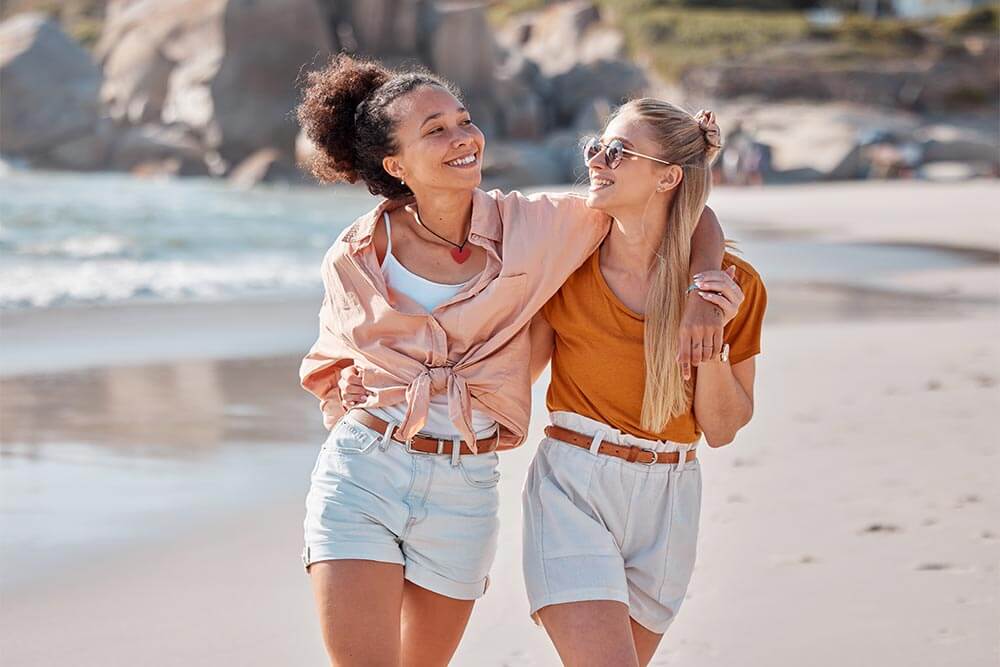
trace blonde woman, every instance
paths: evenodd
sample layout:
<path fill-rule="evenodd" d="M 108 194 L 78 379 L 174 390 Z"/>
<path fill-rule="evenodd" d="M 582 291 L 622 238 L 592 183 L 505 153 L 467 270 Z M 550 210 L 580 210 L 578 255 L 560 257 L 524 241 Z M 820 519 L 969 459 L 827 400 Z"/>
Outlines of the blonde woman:
<path fill-rule="evenodd" d="M 584 151 L 590 175 L 588 205 L 613 217 L 611 232 L 591 257 L 573 273 L 531 324 L 532 374 L 536 379 L 551 357 L 552 377 L 547 397 L 551 423 L 531 465 L 524 491 L 524 569 L 531 611 L 543 625 L 566 665 L 647 665 L 682 603 L 693 566 L 699 519 L 701 476 L 695 447 L 702 434 L 712 448 L 728 444 L 753 413 L 753 382 L 766 294 L 759 276 L 748 263 L 726 254 L 722 271 L 707 271 L 688 278 L 690 239 L 710 193 L 710 165 L 722 144 L 712 113 L 693 116 L 668 102 L 642 98 L 622 106 L 599 139 L 590 140 Z M 676 335 L 686 294 L 695 294 L 719 309 L 726 324 L 721 339 L 711 340 L 710 357 L 687 382 L 677 362 Z"/>

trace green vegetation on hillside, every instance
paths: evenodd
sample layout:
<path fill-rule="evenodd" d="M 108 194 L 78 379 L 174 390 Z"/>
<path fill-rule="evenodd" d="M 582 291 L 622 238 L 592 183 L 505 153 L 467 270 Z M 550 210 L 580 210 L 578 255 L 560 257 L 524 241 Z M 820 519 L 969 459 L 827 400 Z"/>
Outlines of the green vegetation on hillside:
<path fill-rule="evenodd" d="M 58 21 L 64 31 L 85 47 L 90 48 L 99 38 L 103 22 L 107 0 L 4 0 L 0 14 L 0 20 L 4 20 L 15 14 L 31 11 L 44 13 Z"/>
<path fill-rule="evenodd" d="M 645 59 L 660 74 L 671 79 L 676 78 L 690 65 L 729 60 L 760 51 L 773 45 L 800 40 L 810 33 L 807 22 L 802 12 L 790 12 L 662 7 L 655 7 L 642 11 L 632 8 L 627 11 L 614 10 L 612 16 L 625 35 L 630 52 Z M 610 6 L 622 3 L 604 2 Z"/>
<path fill-rule="evenodd" d="M 932 45 L 945 46 L 955 45 L 971 33 L 995 38 L 1000 28 L 1000 4 L 978 8 L 965 13 L 933 20 L 914 21 L 892 18 L 874 18 L 849 14 L 839 24 L 825 27 L 810 24 L 805 9 L 819 6 L 814 0 L 710 0 L 594 0 L 603 10 L 605 19 L 622 30 L 631 56 L 646 62 L 666 79 L 676 79 L 690 65 L 739 60 L 761 64 L 785 61 L 790 57 L 803 64 L 820 67 L 871 65 L 879 61 L 917 57 Z M 491 17 L 499 23 L 519 12 L 539 9 L 558 3 L 552 0 L 509 0 L 493 3 Z"/>

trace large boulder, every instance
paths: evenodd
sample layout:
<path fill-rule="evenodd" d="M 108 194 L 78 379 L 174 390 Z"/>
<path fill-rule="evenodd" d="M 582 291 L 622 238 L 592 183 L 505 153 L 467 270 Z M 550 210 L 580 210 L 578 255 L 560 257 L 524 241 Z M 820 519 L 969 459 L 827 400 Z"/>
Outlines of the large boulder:
<path fill-rule="evenodd" d="M 116 137 L 115 126 L 106 118 L 100 118 L 88 133 L 67 140 L 52 148 L 43 156 L 35 157 L 34 164 L 40 167 L 87 171 L 107 168 L 107 160 Z"/>
<path fill-rule="evenodd" d="M 349 33 L 348 38 L 353 44 L 344 44 L 357 52 L 375 55 L 390 62 L 403 57 L 413 58 L 426 47 L 425 40 L 434 11 L 434 4 L 428 0 L 350 0 L 343 3 L 339 15 L 341 29 Z M 328 0 L 323 0 L 324 4 L 330 4 Z"/>
<path fill-rule="evenodd" d="M 239 188 L 248 189 L 258 184 L 268 182 L 286 182 L 303 180 L 303 175 L 287 158 L 282 152 L 272 148 L 264 148 L 255 152 L 234 168 L 227 177 L 230 184 Z"/>
<path fill-rule="evenodd" d="M 434 70 L 442 76 L 458 85 L 469 98 L 491 97 L 494 80 L 494 69 L 498 51 L 493 36 L 484 5 L 479 3 L 464 3 L 453 5 L 445 5 L 438 8 L 435 18 L 435 25 L 430 44 L 431 63 Z"/>
<path fill-rule="evenodd" d="M 548 100 L 550 89 L 547 79 L 541 73 L 538 65 L 515 51 L 508 54 L 507 60 L 498 67 L 493 94 L 497 103 L 499 129 L 503 136 L 513 139 L 523 139 L 528 140 L 541 138 L 553 123 L 553 117 Z"/>
<path fill-rule="evenodd" d="M 201 27 L 206 29 L 216 25 L 224 4 L 224 0 L 113 0 L 109 3 L 101 36 L 95 47 L 95 53 L 102 66 L 105 78 L 101 90 L 101 100 L 109 116 L 117 123 L 131 125 L 160 122 L 173 71 L 183 54 L 176 48 L 175 42 Z M 205 39 L 203 46 L 216 57 L 218 50 L 212 47 L 219 41 L 220 36 L 212 35 Z"/>
<path fill-rule="evenodd" d="M 551 76 L 567 72 L 576 65 L 592 63 L 602 60 L 617 60 L 625 55 L 624 37 L 620 31 L 602 21 L 600 10 L 590 1 L 574 1 L 555 5 L 542 11 L 515 16 L 501 31 L 499 39 L 504 46 L 519 50 L 527 57 L 539 64 L 544 74 Z"/>
<path fill-rule="evenodd" d="M 0 98 L 0 152 L 31 158 L 92 134 L 99 120 L 98 91 L 101 79 L 100 71 L 87 52 L 63 33 L 53 21 L 39 13 L 28 13 L 15 16 L 0 24 L 0 79 L 3 88 Z"/>
<path fill-rule="evenodd" d="M 323 61 L 330 53 L 331 40 L 324 15 L 313 0 L 288 0 L 278 3 L 241 0 L 122 0 L 109 6 L 107 22 L 96 50 L 104 65 L 106 79 L 101 96 L 114 120 L 129 125 L 149 124 L 180 125 L 194 133 L 207 152 L 217 153 L 228 165 L 241 161 L 261 147 L 273 147 L 292 159 L 297 128 L 291 112 L 299 99 L 296 84 L 303 65 Z"/>
<path fill-rule="evenodd" d="M 486 188 L 497 187 L 504 189 L 537 185 L 553 185 L 565 183 L 570 170 L 561 152 L 535 142 L 506 142 L 501 141 L 491 143 L 484 154 L 483 177 Z"/>
<path fill-rule="evenodd" d="M 109 162 L 113 169 L 125 171 L 148 170 L 149 165 L 176 165 L 176 169 L 171 171 L 177 175 L 204 175 L 211 172 L 204 147 L 197 136 L 183 126 L 166 126 L 151 124 L 120 129 L 113 145 Z"/>
<path fill-rule="evenodd" d="M 603 60 L 588 64 L 578 64 L 568 71 L 552 78 L 553 100 L 558 119 L 561 124 L 569 124 L 575 121 L 580 113 L 592 100 L 603 98 L 616 106 L 643 93 L 648 84 L 645 74 L 641 68 L 627 61 Z"/>
<path fill-rule="evenodd" d="M 922 144 L 924 162 L 951 162 L 1000 164 L 1000 150 L 995 137 L 987 133 L 945 124 L 936 124 L 919 129 L 914 138 Z"/>

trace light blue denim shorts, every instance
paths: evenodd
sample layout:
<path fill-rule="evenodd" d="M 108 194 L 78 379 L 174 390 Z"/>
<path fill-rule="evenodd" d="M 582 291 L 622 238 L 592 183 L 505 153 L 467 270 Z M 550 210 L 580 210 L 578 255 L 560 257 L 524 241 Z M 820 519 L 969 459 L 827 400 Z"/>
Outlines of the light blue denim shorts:
<path fill-rule="evenodd" d="M 498 525 L 498 453 L 456 456 L 417 453 L 346 416 L 338 422 L 323 445 L 311 475 L 311 484 L 306 501 L 304 566 L 323 560 L 356 559 L 403 564 L 405 579 L 446 597 L 469 600 L 481 597 L 488 586 L 488 574 L 497 550 Z"/>

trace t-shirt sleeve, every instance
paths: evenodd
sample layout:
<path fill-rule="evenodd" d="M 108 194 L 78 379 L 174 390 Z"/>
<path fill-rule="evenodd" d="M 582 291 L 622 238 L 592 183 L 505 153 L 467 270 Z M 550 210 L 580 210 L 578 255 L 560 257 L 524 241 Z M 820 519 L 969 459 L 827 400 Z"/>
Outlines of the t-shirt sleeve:
<path fill-rule="evenodd" d="M 767 302 L 767 293 L 762 280 L 757 274 L 743 269 L 738 266 L 736 279 L 744 294 L 744 299 L 737 314 L 724 329 L 724 341 L 730 345 L 730 364 L 736 364 L 761 353 L 761 333 Z"/>

